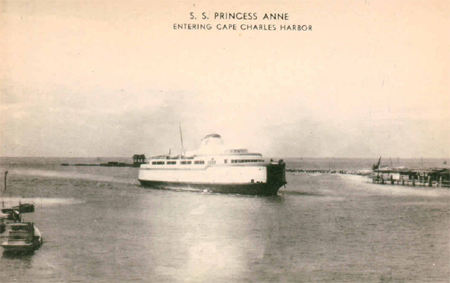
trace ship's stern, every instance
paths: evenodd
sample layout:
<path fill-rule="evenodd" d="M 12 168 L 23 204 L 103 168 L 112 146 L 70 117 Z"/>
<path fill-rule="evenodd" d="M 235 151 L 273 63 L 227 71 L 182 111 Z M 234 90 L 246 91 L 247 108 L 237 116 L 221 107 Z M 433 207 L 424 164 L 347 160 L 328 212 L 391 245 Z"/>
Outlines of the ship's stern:
<path fill-rule="evenodd" d="M 287 185 L 286 179 L 285 168 L 286 166 L 284 161 L 280 159 L 277 163 L 271 162 L 271 163 L 267 165 L 267 189 L 266 194 L 277 194 L 278 191 L 280 187 L 285 185 L 286 183 Z"/>

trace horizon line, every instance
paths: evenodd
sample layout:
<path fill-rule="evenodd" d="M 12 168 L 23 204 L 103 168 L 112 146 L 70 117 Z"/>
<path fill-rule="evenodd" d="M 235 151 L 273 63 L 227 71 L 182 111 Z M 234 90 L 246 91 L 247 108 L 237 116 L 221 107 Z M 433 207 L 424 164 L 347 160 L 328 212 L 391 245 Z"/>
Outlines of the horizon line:
<path fill-rule="evenodd" d="M 0 158 L 128 158 L 132 159 L 133 154 L 130 156 L 0 156 Z M 274 158 L 272 157 L 281 158 L 327 158 L 332 159 L 334 158 L 339 159 L 339 158 L 343 159 L 347 158 L 352 159 L 377 159 L 381 157 L 379 156 L 364 157 L 360 156 L 356 157 L 344 156 L 267 156 L 266 158 Z M 393 156 L 383 158 L 381 155 L 382 160 L 391 159 L 450 159 L 450 157 L 425 157 L 427 156 L 421 157 L 403 157 L 399 156 L 391 157 Z"/>

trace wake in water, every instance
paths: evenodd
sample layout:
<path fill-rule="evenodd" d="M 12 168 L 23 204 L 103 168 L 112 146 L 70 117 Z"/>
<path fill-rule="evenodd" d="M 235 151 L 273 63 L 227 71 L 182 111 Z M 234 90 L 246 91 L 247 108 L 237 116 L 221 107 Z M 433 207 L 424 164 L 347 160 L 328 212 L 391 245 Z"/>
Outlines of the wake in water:
<path fill-rule="evenodd" d="M 17 168 L 10 170 L 10 174 L 24 175 L 29 176 L 35 176 L 53 178 L 76 179 L 93 181 L 106 182 L 118 183 L 129 184 L 137 184 L 137 180 L 126 178 L 121 178 L 112 176 L 108 176 L 93 174 L 84 173 L 76 172 L 67 172 L 50 170 L 32 169 Z"/>
<path fill-rule="evenodd" d="M 319 193 L 309 192 L 296 191 L 288 190 L 280 190 L 280 194 L 283 195 L 291 195 L 308 196 L 326 196 L 324 195 Z"/>
<path fill-rule="evenodd" d="M 6 207 L 15 206 L 19 204 L 20 203 L 32 203 L 36 205 L 50 206 L 57 205 L 66 205 L 79 204 L 84 203 L 84 201 L 76 199 L 70 198 L 37 198 L 39 197 L 34 198 L 30 198 L 8 197 L 4 197 L 0 199 L 0 202 Z"/>

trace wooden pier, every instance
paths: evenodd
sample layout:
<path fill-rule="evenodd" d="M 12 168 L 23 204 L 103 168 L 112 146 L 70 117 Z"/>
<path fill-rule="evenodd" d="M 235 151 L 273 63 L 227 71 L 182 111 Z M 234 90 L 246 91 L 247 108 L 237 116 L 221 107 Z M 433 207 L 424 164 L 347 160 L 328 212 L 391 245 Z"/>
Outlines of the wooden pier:
<path fill-rule="evenodd" d="M 389 184 L 396 185 L 415 186 L 440 187 L 450 187 L 450 169 L 446 168 L 437 168 L 419 169 L 397 168 L 380 168 L 373 171 L 372 179 L 373 183 L 380 184 Z"/>

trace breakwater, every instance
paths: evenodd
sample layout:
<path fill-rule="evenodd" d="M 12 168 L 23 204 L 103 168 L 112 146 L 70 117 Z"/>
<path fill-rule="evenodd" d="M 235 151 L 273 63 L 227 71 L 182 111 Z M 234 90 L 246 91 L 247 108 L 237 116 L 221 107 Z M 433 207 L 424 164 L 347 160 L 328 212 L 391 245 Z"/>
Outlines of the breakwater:
<path fill-rule="evenodd" d="M 357 170 L 337 169 L 317 169 L 297 168 L 286 168 L 286 172 L 302 173 L 319 174 L 342 174 L 359 175 L 363 176 L 372 174 L 371 173 L 371 171 L 365 170 Z"/>
<path fill-rule="evenodd" d="M 123 162 L 117 161 L 112 161 L 101 163 L 76 163 L 72 164 L 68 163 L 62 163 L 59 165 L 64 166 L 93 166 L 114 167 L 140 167 L 140 165 L 146 162 L 146 158 L 144 154 L 134 154 L 132 157 L 132 163 Z"/>

